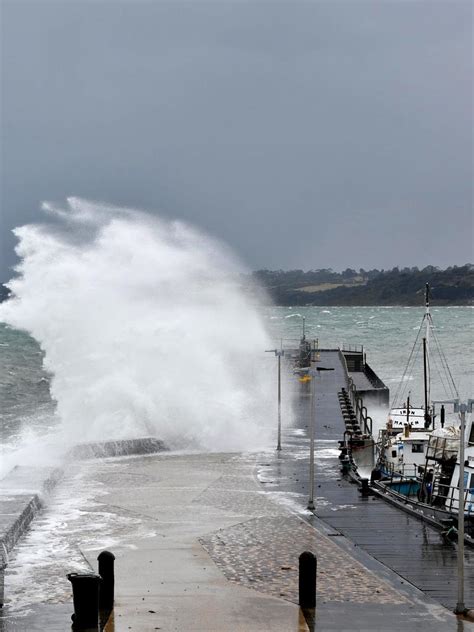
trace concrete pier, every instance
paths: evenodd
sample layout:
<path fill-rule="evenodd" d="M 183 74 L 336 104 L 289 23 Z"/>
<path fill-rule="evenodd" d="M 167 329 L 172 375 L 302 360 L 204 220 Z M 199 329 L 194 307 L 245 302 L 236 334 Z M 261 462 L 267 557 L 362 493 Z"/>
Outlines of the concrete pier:
<path fill-rule="evenodd" d="M 69 630 L 73 596 L 66 575 L 72 571 L 96 571 L 96 557 L 105 547 L 115 554 L 115 610 L 104 628 L 108 632 L 123 630 L 151 630 L 219 632 L 304 631 L 379 631 L 474 632 L 474 623 L 456 618 L 450 610 L 453 548 L 443 549 L 429 528 L 379 500 L 361 497 L 355 486 L 341 476 L 337 445 L 345 426 L 337 395 L 346 379 L 343 361 L 338 353 L 321 352 L 320 364 L 335 370 L 319 375 L 316 394 L 316 512 L 307 512 L 309 388 L 292 377 L 284 385 L 283 395 L 296 388 L 299 405 L 295 427 L 284 426 L 281 453 L 271 450 L 263 454 L 153 454 L 74 463 L 50 495 L 48 505 L 14 549 L 5 574 L 6 602 L 0 617 L 0 632 Z M 316 554 L 318 571 L 315 614 L 305 617 L 298 604 L 298 559 L 303 550 Z M 23 561 L 47 542 L 50 546 L 49 558 L 25 570 Z M 18 470 L 16 492 L 38 498 L 38 490 L 25 489 L 25 478 Z M 465 600 L 471 606 L 472 592 L 469 556 Z M 66 512 L 64 501 L 73 496 L 75 511 Z M 94 448 L 89 455 L 101 454 Z"/>
<path fill-rule="evenodd" d="M 109 514 L 116 516 L 111 525 L 126 517 L 131 520 L 127 536 L 114 545 L 116 577 L 114 616 L 104 628 L 108 632 L 123 630 L 193 630 L 205 632 L 239 631 L 243 632 L 325 630 L 395 631 L 416 629 L 437 632 L 468 630 L 453 614 L 361 551 L 342 536 L 335 538 L 333 530 L 317 519 L 311 525 L 271 495 L 264 493 L 255 476 L 262 456 L 221 454 L 185 455 L 162 455 L 108 460 L 97 465 L 89 464 L 81 484 L 89 488 L 94 481 L 99 491 L 91 499 L 94 509 L 85 519 L 82 534 L 75 532 L 76 544 L 93 570 L 100 547 L 91 545 L 90 529 L 98 515 Z M 54 570 L 62 575 L 63 597 L 29 604 L 29 615 L 5 605 L 1 630 L 7 632 L 18 630 L 62 632 L 69 629 L 72 604 L 66 573 L 70 571 L 67 558 L 55 563 Z M 298 557 L 305 549 L 314 552 L 318 560 L 317 605 L 314 624 L 308 625 L 297 603 L 298 587 Z M 54 496 L 46 513 L 55 511 Z M 10 572 L 17 572 L 13 560 Z"/>
<path fill-rule="evenodd" d="M 4 577 L 10 554 L 16 544 L 29 527 L 32 521 L 44 505 L 44 500 L 53 490 L 64 475 L 64 471 L 61 467 L 17 466 L 0 481 L 0 607 L 4 605 L 5 598 Z M 66 463 L 73 460 L 111 457 L 129 455 L 155 453 L 166 449 L 162 441 L 150 437 L 137 439 L 82 444 L 69 451 L 65 458 Z"/>

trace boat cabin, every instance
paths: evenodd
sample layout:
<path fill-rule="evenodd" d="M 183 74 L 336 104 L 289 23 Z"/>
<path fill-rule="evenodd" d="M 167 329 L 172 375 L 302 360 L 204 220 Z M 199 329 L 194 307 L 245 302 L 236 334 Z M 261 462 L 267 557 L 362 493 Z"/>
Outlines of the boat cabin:
<path fill-rule="evenodd" d="M 471 419 L 470 427 L 468 424 L 466 435 L 467 439 L 467 445 L 465 446 L 464 463 L 464 488 L 465 492 L 464 505 L 465 513 L 469 516 L 474 516 L 474 423 Z M 459 512 L 459 481 L 461 468 L 459 458 L 457 458 L 450 485 L 450 492 L 447 496 L 445 505 L 448 510 Z"/>
<path fill-rule="evenodd" d="M 415 433 L 408 432 L 406 428 L 403 433 L 399 433 L 391 438 L 385 447 L 384 452 L 384 459 L 389 471 L 398 472 L 406 476 L 416 476 L 419 467 L 425 467 L 426 459 L 426 454 L 430 433 L 419 431 Z"/>

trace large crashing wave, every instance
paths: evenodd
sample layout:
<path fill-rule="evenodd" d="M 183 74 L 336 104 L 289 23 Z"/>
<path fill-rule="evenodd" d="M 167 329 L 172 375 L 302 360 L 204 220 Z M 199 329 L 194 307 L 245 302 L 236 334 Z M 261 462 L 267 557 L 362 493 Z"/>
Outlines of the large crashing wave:
<path fill-rule="evenodd" d="M 225 246 L 180 222 L 168 222 L 142 212 L 116 208 L 71 197 L 65 208 L 42 205 L 56 219 L 49 225 L 26 225 L 14 231 L 19 241 L 17 252 L 21 259 L 16 278 L 8 284 L 14 296 L 0 306 L 0 320 L 30 333 L 40 344 L 45 353 L 44 366 L 52 374 L 51 391 L 56 402 L 63 436 L 68 443 L 87 440 L 133 437 L 152 434 L 169 442 L 174 447 L 194 447 L 212 450 L 240 450 L 266 443 L 265 427 L 272 423 L 274 403 L 274 383 L 266 371 L 260 371 L 261 359 L 270 342 L 261 316 L 237 283 L 241 266 Z"/>

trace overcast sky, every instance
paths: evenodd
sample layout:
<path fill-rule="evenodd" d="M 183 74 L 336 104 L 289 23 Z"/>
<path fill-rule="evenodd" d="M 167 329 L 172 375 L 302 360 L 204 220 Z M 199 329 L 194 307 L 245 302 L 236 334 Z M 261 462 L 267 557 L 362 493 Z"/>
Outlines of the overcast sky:
<path fill-rule="evenodd" d="M 167 217 L 185 219 L 229 243 L 251 268 L 388 268 L 398 265 L 450 265 L 473 261 L 472 178 L 472 2 L 440 1 L 333 1 L 323 2 L 271 1 L 160 2 L 2 0 L 2 243 L 0 281 L 11 277 L 8 267 L 14 263 L 12 227 L 39 219 L 42 200 L 60 201 L 71 195 L 152 210 Z"/>

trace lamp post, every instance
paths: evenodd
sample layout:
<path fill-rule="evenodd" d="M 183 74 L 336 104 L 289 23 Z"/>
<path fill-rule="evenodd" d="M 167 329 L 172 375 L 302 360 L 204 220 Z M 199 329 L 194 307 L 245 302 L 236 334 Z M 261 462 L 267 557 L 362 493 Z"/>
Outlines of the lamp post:
<path fill-rule="evenodd" d="M 454 612 L 457 614 L 464 614 L 466 611 L 464 600 L 464 519 L 465 497 L 464 474 L 465 450 L 465 418 L 466 412 L 472 412 L 472 406 L 474 400 L 469 399 L 467 403 L 455 404 L 455 412 L 459 412 L 461 417 L 460 434 L 459 462 L 458 503 L 458 549 L 457 553 L 458 557 L 458 594 L 457 603 Z"/>
<path fill-rule="evenodd" d="M 309 370 L 308 376 L 311 381 L 310 410 L 310 454 L 309 477 L 309 496 L 307 509 L 311 511 L 315 511 L 314 496 L 314 471 L 315 431 L 315 392 L 314 379 L 317 374 L 314 370 Z M 327 371 L 333 371 L 335 368 L 317 367 L 316 372 Z"/>
<path fill-rule="evenodd" d="M 278 409 L 278 428 L 277 447 L 277 451 L 281 451 L 281 357 L 284 356 L 284 351 L 281 347 L 280 349 L 266 350 L 266 352 L 274 353 L 278 360 L 278 389 L 277 393 Z"/>

